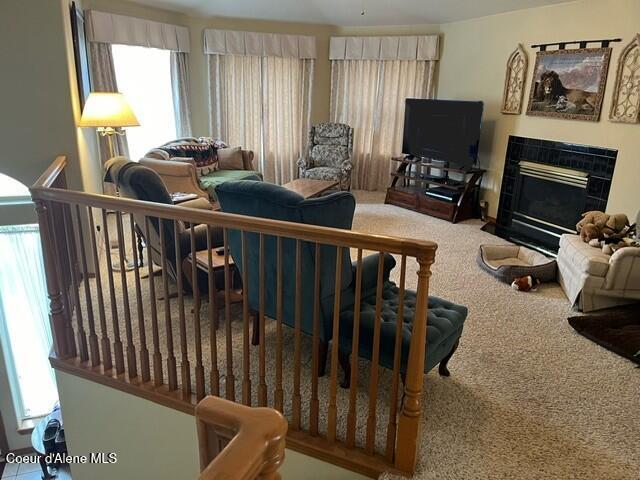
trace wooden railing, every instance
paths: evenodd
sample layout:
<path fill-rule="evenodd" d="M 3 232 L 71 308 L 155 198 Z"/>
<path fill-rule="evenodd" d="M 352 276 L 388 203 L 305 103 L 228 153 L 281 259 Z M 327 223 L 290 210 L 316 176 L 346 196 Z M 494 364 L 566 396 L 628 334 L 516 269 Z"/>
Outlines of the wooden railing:
<path fill-rule="evenodd" d="M 246 480 L 258 479 L 269 480 L 278 480 L 281 476 L 276 472 L 284 460 L 285 442 L 287 422 L 278 411 L 268 408 L 252 408 L 213 396 L 208 396 L 197 405 L 195 411 L 200 449 L 201 476 L 199 480 L 219 480 L 223 479 Z"/>
<path fill-rule="evenodd" d="M 432 242 L 363 234 L 350 231 L 186 208 L 68 190 L 65 181 L 65 157 L 59 157 L 31 189 L 40 225 L 54 344 L 53 367 L 141 396 L 190 414 L 207 393 L 233 402 L 277 409 L 289 420 L 287 447 L 372 476 L 387 471 L 412 475 L 419 453 L 428 287 L 437 244 Z M 213 227 L 222 229 L 225 246 L 232 231 L 260 237 L 260 306 L 254 331 L 260 347 L 250 347 L 250 328 L 253 318 L 245 293 L 239 306 L 232 305 L 234 292 L 228 287 L 221 296 L 216 290 L 215 253 L 206 255 L 208 292 L 188 294 L 179 243 L 165 246 L 163 229 L 180 230 L 182 223 L 207 225 L 207 241 L 211 247 Z M 328 377 L 318 376 L 322 353 L 319 338 L 319 264 L 314 273 L 315 290 L 313 335 L 305 336 L 300 328 L 301 296 L 300 246 L 311 244 L 318 254 L 321 246 L 336 246 L 335 286 L 339 286 L 343 248 L 352 250 L 356 259 L 354 318 L 349 390 L 338 388 L 340 317 L 340 293 L 336 287 Z M 410 346 L 403 356 L 401 338 L 403 311 L 399 309 L 392 371 L 378 366 L 380 356 L 383 261 L 378 262 L 371 362 L 362 367 L 358 358 L 363 260 L 363 250 L 399 256 L 399 292 L 401 305 L 407 283 L 417 291 Z M 283 292 L 282 277 L 278 275 L 276 292 L 278 313 L 273 320 L 265 317 L 264 240 L 278 238 L 277 263 L 280 272 L 284 254 L 296 259 L 296 291 Z M 151 258 L 153 252 L 149 241 L 142 252 L 137 249 L 136 232 L 149 240 L 154 225 L 159 229 L 162 275 L 156 280 Z M 295 297 L 295 327 L 283 325 L 282 295 Z M 233 259 L 225 248 L 222 270 L 226 285 L 230 286 Z M 295 239 L 295 251 L 282 251 L 282 239 Z M 417 261 L 417 275 L 409 279 L 407 263 Z M 117 260 L 112 260 L 110 245 L 117 240 Z M 126 272 L 126 254 L 132 255 L 133 270 Z M 191 256 L 195 257 L 194 233 L 191 229 Z M 192 269 L 191 284 L 198 283 L 196 269 Z M 218 329 L 218 308 L 225 311 Z M 175 265 L 174 278 L 170 277 L 172 257 Z M 145 267 L 140 266 L 140 253 L 145 256 Z M 401 376 L 402 356 L 407 363 Z M 248 253 L 242 248 L 243 261 Z"/>

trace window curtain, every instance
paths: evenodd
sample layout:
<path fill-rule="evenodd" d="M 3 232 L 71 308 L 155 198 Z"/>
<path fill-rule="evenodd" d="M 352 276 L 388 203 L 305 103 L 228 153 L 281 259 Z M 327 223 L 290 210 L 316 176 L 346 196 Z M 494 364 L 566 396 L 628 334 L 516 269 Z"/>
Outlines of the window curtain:
<path fill-rule="evenodd" d="M 390 172 L 394 169 L 390 157 L 401 154 L 405 98 L 432 98 L 434 87 L 433 79 L 438 52 L 438 36 L 407 36 L 403 37 L 332 37 L 330 48 L 331 70 L 331 94 L 330 117 L 333 122 L 346 123 L 354 128 L 354 140 L 352 189 L 384 190 L 390 182 Z"/>
<path fill-rule="evenodd" d="M 22 414 L 26 417 L 48 413 L 57 399 L 57 393 L 53 371 L 49 365 L 48 358 L 52 343 L 52 336 L 49 321 L 45 276 L 38 225 L 0 226 L 0 249 L 3 253 L 0 262 L 0 318 L 3 347 L 8 364 L 19 389 Z"/>
<path fill-rule="evenodd" d="M 311 103 L 316 52 L 314 37 L 214 30 L 205 30 L 205 51 L 208 55 L 209 71 L 211 135 L 222 139 L 230 145 L 239 145 L 254 152 L 254 164 L 267 181 L 282 184 L 297 178 L 297 161 L 306 147 L 311 116 Z"/>
<path fill-rule="evenodd" d="M 89 42 L 89 50 L 92 90 L 96 92 L 118 92 L 111 46 L 110 44 L 103 43 Z M 114 135 L 114 150 L 116 155 L 129 157 L 128 145 L 125 135 Z M 108 139 L 103 136 L 99 136 L 101 160 L 103 164 L 110 158 Z"/>
<path fill-rule="evenodd" d="M 172 51 L 170 55 L 171 69 L 171 80 L 174 110 L 176 129 L 179 137 L 190 137 L 192 133 L 191 124 L 190 94 L 189 73 L 189 54 L 185 52 L 180 52 Z"/>

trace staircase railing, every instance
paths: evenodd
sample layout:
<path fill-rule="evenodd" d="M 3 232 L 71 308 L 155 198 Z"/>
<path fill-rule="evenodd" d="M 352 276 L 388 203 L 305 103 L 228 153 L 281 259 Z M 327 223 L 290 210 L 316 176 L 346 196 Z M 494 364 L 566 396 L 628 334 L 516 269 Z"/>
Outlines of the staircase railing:
<path fill-rule="evenodd" d="M 213 396 L 207 396 L 196 406 L 195 413 L 197 423 L 200 452 L 201 473 L 200 480 L 217 480 L 222 479 L 251 480 L 256 478 L 266 480 L 278 480 L 280 476 L 277 471 L 284 460 L 285 442 L 288 423 L 279 412 L 270 408 L 252 408 Z"/>
<path fill-rule="evenodd" d="M 192 414 L 197 403 L 209 394 L 249 406 L 274 407 L 288 419 L 287 447 L 374 477 L 383 471 L 413 474 L 419 451 L 430 269 L 437 246 L 432 242 L 364 234 L 350 231 L 235 215 L 68 190 L 65 178 L 66 158 L 58 157 L 31 189 L 40 225 L 54 344 L 54 367 Z M 217 268 L 230 285 L 232 259 L 226 247 L 222 259 L 206 254 L 204 271 L 210 287 L 207 294 L 186 294 L 180 245 L 161 245 L 161 276 L 156 277 L 149 243 L 141 251 L 137 236 L 148 238 L 153 225 L 178 231 L 181 222 L 206 225 L 209 243 L 213 226 L 222 229 L 225 247 L 231 230 L 265 239 L 277 238 L 279 270 L 286 255 L 296 258 L 296 291 L 283 292 L 281 276 L 275 282 L 278 307 L 284 295 L 295 297 L 299 313 L 301 268 L 300 251 L 303 245 L 336 247 L 335 285 L 341 285 L 341 251 L 351 249 L 355 258 L 355 304 L 349 390 L 338 388 L 340 316 L 334 308 L 328 377 L 319 377 L 317 368 L 322 354 L 318 339 L 318 315 L 314 315 L 314 332 L 310 339 L 301 333 L 298 313 L 294 329 L 285 326 L 281 318 L 267 319 L 261 304 L 257 324 L 260 347 L 250 348 L 251 319 L 246 296 L 234 307 L 229 287 L 221 297 L 215 291 Z M 401 304 L 407 285 L 417 291 L 409 350 L 403 353 L 401 341 L 403 312 L 398 310 L 392 370 L 385 370 L 377 362 L 380 354 L 383 262 L 378 262 L 371 360 L 363 368 L 357 354 L 360 332 L 363 255 L 364 250 L 400 257 L 399 292 Z M 281 239 L 295 239 L 295 250 L 283 252 Z M 176 266 L 175 278 L 170 278 L 168 251 Z M 262 248 L 258 251 L 260 268 L 264 270 L 265 256 Z M 126 256 L 131 255 L 132 271 L 127 271 Z M 191 233 L 191 255 L 195 257 L 193 229 Z M 314 282 L 318 285 L 320 267 L 316 265 Z M 117 245 L 118 255 L 112 258 L 112 245 Z M 267 290 L 261 275 L 260 292 Z M 218 310 L 225 313 L 218 326 Z M 407 364 L 401 376 L 402 357 Z M 319 288 L 313 302 L 319 303 Z"/>

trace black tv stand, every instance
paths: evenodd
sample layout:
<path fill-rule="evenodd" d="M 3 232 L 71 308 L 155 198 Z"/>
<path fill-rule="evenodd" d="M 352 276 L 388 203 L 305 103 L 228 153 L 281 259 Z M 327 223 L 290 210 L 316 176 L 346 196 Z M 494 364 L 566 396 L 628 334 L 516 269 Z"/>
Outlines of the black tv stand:
<path fill-rule="evenodd" d="M 391 161 L 398 164 L 396 171 L 391 174 L 392 180 L 386 194 L 385 203 L 391 204 L 423 213 L 447 220 L 453 223 L 471 218 L 480 218 L 479 199 L 479 189 L 481 180 L 485 170 L 476 167 L 467 169 L 449 167 L 416 157 L 408 156 L 392 157 Z M 457 180 L 449 178 L 449 173 L 456 173 L 463 179 Z M 444 175 L 431 175 L 431 169 L 442 171 Z M 426 168 L 427 173 L 419 172 L 420 167 Z"/>

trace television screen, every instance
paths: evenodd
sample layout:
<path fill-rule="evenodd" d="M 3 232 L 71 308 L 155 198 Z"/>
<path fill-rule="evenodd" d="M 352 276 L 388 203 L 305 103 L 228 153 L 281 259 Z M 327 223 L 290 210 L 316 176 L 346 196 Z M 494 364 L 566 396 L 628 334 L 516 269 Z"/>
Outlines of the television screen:
<path fill-rule="evenodd" d="M 403 141 L 403 153 L 428 159 L 447 161 L 452 166 L 463 168 L 471 168 L 477 159 L 483 106 L 482 101 L 460 101 L 417 99 L 406 99 Z"/>

